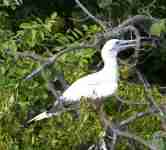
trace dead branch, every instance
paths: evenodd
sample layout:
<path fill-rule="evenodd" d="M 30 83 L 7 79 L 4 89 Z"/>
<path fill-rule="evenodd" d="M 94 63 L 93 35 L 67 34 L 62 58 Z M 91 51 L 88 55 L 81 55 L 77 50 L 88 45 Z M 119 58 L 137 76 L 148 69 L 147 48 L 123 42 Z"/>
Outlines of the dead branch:
<path fill-rule="evenodd" d="M 140 36 L 140 34 L 137 28 L 132 25 L 126 25 L 128 26 L 121 27 L 117 26 L 119 27 L 112 28 L 114 29 L 104 34 L 105 39 L 110 39 L 111 37 L 115 37 L 119 36 L 123 33 L 125 33 L 129 31 L 134 33 L 134 34 L 137 40 Z"/>
<path fill-rule="evenodd" d="M 154 145 L 150 144 L 146 141 L 140 137 L 136 135 L 132 134 L 127 131 L 121 131 L 120 128 L 121 127 L 130 123 L 137 119 L 142 117 L 150 113 L 153 113 L 151 112 L 146 112 L 138 113 L 137 115 L 130 117 L 126 120 L 121 122 L 120 125 L 111 123 L 109 120 L 109 118 L 105 116 L 105 114 L 103 115 L 104 112 L 102 110 L 102 113 L 100 113 L 100 117 L 102 120 L 102 124 L 104 124 L 104 128 L 106 131 L 107 133 L 105 134 L 109 136 L 107 137 L 111 138 L 112 141 L 113 147 L 113 149 L 116 143 L 117 137 L 118 136 L 125 137 L 131 139 L 132 139 L 142 144 L 147 147 L 151 150 L 157 150 L 157 149 Z M 112 139 L 111 136 L 112 134 L 113 136 L 113 137 Z"/>
<path fill-rule="evenodd" d="M 139 102 L 132 102 L 128 100 L 124 100 L 120 97 L 117 95 L 115 95 L 116 100 L 123 104 L 132 105 L 148 105 L 148 103 L 146 102 L 141 102 L 143 103 Z"/>
<path fill-rule="evenodd" d="M 141 24 L 145 22 L 150 22 L 148 21 L 156 22 L 156 18 L 152 18 L 151 16 L 151 18 L 147 16 L 143 15 L 137 15 L 128 19 L 118 26 L 118 28 L 122 28 L 129 25 Z"/>
<path fill-rule="evenodd" d="M 124 28 L 128 26 L 132 26 L 136 28 L 135 25 L 140 25 L 145 23 L 146 22 L 156 22 L 157 19 L 143 15 L 138 15 L 131 17 L 128 19 L 124 21 L 119 25 L 118 26 L 113 28 L 113 29 L 107 31 L 109 32 L 105 33 L 105 37 L 108 38 L 106 37 L 110 38 L 110 36 L 115 36 L 116 35 L 120 33 L 121 32 L 123 32 Z M 113 32 L 113 35 L 112 34 Z"/>
<path fill-rule="evenodd" d="M 43 57 L 38 54 L 34 53 L 36 52 L 31 52 L 27 51 L 21 52 L 17 51 L 19 52 L 16 52 L 16 56 L 19 58 L 28 58 L 26 57 L 33 59 L 33 60 L 42 62 L 43 61 L 47 59 Z"/>
<path fill-rule="evenodd" d="M 15 57 L 16 59 L 23 58 L 28 58 L 32 59 L 36 61 L 42 62 L 46 60 L 46 58 L 41 56 L 42 55 L 36 54 L 33 50 L 33 52 L 28 51 L 24 51 L 22 52 L 18 51 L 15 53 Z M 5 53 L 10 56 L 13 56 L 13 53 L 9 50 L 10 51 L 6 51 Z"/>
<path fill-rule="evenodd" d="M 149 91 L 150 85 L 149 83 L 141 73 L 140 71 L 136 70 L 136 72 L 140 81 L 143 83 L 146 94 L 146 96 L 151 108 L 153 108 L 154 107 L 159 113 L 162 118 L 164 115 L 163 111 L 162 111 L 155 101 L 154 97 L 152 95 Z"/>
<path fill-rule="evenodd" d="M 58 99 L 59 95 L 57 91 L 55 90 L 52 82 L 50 81 L 48 81 L 48 90 L 51 92 L 55 99 Z"/>
<path fill-rule="evenodd" d="M 154 110 L 148 110 L 150 111 L 140 112 L 135 114 L 125 120 L 121 121 L 119 124 L 120 127 L 123 127 L 129 124 L 134 122 L 136 120 L 142 118 L 146 116 L 153 115 L 156 113 L 158 113 L 158 111 Z"/>
<path fill-rule="evenodd" d="M 62 49 L 59 53 L 56 54 L 49 58 L 48 59 L 47 61 L 38 68 L 32 72 L 32 73 L 25 77 L 25 80 L 29 80 L 33 77 L 40 73 L 43 69 L 51 65 L 59 58 L 61 58 L 59 57 L 66 53 L 71 51 L 83 49 L 88 48 L 94 48 L 94 46 L 92 45 L 82 46 L 82 44 L 79 45 L 81 46 L 77 46 L 73 47 L 73 46 L 71 47 Z"/>
<path fill-rule="evenodd" d="M 23 79 L 28 80 L 29 80 L 33 78 L 35 76 L 39 74 L 42 70 L 51 65 L 62 55 L 68 52 L 73 51 L 77 49 L 78 50 L 88 48 L 96 48 L 101 45 L 106 41 L 113 37 L 117 37 L 122 33 L 130 31 L 134 33 L 138 42 L 137 47 L 140 47 L 140 36 L 139 32 L 135 26 L 129 24 L 138 23 L 141 21 L 148 20 L 152 20 L 152 19 L 142 15 L 137 15 L 132 18 L 128 19 L 128 20 L 123 22 L 122 24 L 117 27 L 114 28 L 107 32 L 96 34 L 94 43 L 93 44 L 89 44 L 81 43 L 80 45 L 67 47 L 68 48 L 62 48 L 59 53 L 56 54 L 46 60 L 44 64 L 43 64 L 38 68 L 35 70 L 30 74 Z M 78 0 L 76 1 L 79 2 Z"/>
<path fill-rule="evenodd" d="M 98 19 L 88 11 L 89 10 L 85 7 L 84 6 L 79 0 L 75 0 L 75 1 L 80 8 L 82 9 L 85 14 L 86 14 L 93 20 L 102 27 L 105 32 L 107 28 L 104 24 L 103 24 L 101 20 Z"/>
<path fill-rule="evenodd" d="M 121 130 L 115 128 L 111 128 L 110 130 L 117 134 L 119 136 L 125 137 L 131 139 L 132 139 L 142 144 L 147 147 L 151 150 L 157 150 L 157 149 L 154 145 L 150 144 L 146 141 L 140 137 L 138 136 L 125 131 L 121 131 Z"/>

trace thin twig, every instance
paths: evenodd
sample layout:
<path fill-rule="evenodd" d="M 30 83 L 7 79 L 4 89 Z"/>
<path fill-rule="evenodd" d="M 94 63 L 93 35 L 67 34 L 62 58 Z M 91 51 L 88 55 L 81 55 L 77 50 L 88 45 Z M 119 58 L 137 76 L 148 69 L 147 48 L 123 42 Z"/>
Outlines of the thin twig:
<path fill-rule="evenodd" d="M 138 10 L 140 12 L 138 13 L 144 14 L 142 13 L 146 14 L 145 13 L 149 16 L 151 17 L 151 10 L 150 9 L 154 7 L 155 7 L 155 2 L 156 4 L 157 0 L 153 0 L 151 3 L 146 6 L 142 7 Z M 157 19 L 156 21 L 158 21 Z"/>
<path fill-rule="evenodd" d="M 88 11 L 88 10 L 79 0 L 75 0 L 75 1 L 77 4 L 83 11 L 84 12 L 92 19 L 102 27 L 105 32 L 107 28 L 103 23 L 101 23 L 103 22 L 98 19 Z"/>

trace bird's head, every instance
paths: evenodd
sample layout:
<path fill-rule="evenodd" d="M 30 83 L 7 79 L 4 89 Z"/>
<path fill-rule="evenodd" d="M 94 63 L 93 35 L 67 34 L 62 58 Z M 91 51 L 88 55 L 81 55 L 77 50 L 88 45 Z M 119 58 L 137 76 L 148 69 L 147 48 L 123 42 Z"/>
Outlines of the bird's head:
<path fill-rule="evenodd" d="M 102 55 L 104 55 L 117 56 L 118 53 L 128 48 L 132 48 L 136 47 L 136 40 L 124 40 L 114 39 L 110 39 L 112 40 L 108 40 L 105 44 L 102 50 Z"/>

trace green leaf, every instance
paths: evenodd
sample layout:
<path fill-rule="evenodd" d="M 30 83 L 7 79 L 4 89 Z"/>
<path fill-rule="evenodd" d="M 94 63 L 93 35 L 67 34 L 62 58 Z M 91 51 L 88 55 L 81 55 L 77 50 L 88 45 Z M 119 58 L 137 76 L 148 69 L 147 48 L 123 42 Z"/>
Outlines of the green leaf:
<path fill-rule="evenodd" d="M 28 32 L 26 32 L 26 37 L 25 35 L 26 38 L 25 39 L 27 43 L 30 47 L 34 47 L 37 41 L 36 37 L 37 33 L 37 31 L 36 30 L 32 30 Z"/>
<path fill-rule="evenodd" d="M 32 24 L 28 23 L 22 23 L 20 26 L 20 28 L 25 29 L 31 29 L 32 28 Z"/>
<path fill-rule="evenodd" d="M 74 31 L 82 37 L 84 35 L 83 32 L 82 32 L 76 28 L 74 28 Z"/>
<path fill-rule="evenodd" d="M 159 35 L 163 32 L 166 32 L 166 20 L 164 19 L 163 19 L 158 22 L 153 24 L 150 29 L 150 33 L 157 36 L 161 36 Z"/>
<path fill-rule="evenodd" d="M 56 19 L 57 15 L 57 13 L 55 11 L 52 15 L 51 13 L 51 19 Z"/>

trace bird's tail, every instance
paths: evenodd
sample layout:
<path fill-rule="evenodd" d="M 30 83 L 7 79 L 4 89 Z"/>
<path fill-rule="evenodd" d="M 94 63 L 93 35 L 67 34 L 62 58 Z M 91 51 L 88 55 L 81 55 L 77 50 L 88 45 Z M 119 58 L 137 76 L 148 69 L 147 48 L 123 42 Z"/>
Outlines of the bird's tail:
<path fill-rule="evenodd" d="M 43 119 L 47 118 L 51 118 L 51 117 L 60 115 L 63 111 L 63 107 L 61 103 L 58 101 L 57 100 L 54 104 L 54 106 L 49 110 L 42 113 L 41 113 L 33 118 L 27 121 L 27 124 L 29 124 L 35 121 L 43 120 Z"/>

